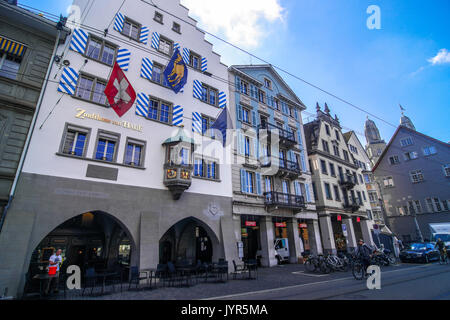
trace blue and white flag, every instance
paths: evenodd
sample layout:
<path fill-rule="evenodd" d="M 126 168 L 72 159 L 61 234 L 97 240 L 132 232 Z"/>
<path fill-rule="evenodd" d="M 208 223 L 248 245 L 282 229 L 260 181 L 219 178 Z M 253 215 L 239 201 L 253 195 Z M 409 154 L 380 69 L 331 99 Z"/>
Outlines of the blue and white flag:
<path fill-rule="evenodd" d="M 220 131 L 222 135 L 223 139 L 223 146 L 227 145 L 226 144 L 226 141 L 227 129 L 232 129 L 232 123 L 231 118 L 227 110 L 227 106 L 226 108 L 225 106 L 221 113 L 217 119 L 211 127 L 211 129 L 215 129 Z"/>
<path fill-rule="evenodd" d="M 188 74 L 188 70 L 186 65 L 180 53 L 178 47 L 174 53 L 171 59 L 164 72 L 164 76 L 168 85 L 169 85 L 176 94 L 183 88 L 187 81 Z"/>

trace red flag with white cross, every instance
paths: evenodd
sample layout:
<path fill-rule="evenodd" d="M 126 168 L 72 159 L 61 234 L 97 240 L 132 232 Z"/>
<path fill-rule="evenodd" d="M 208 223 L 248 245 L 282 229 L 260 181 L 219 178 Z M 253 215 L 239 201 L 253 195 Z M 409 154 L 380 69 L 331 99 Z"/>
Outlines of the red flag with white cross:
<path fill-rule="evenodd" d="M 120 118 L 132 107 L 136 98 L 136 94 L 133 88 L 122 70 L 116 62 L 110 77 L 107 85 L 104 91 L 110 105 Z"/>

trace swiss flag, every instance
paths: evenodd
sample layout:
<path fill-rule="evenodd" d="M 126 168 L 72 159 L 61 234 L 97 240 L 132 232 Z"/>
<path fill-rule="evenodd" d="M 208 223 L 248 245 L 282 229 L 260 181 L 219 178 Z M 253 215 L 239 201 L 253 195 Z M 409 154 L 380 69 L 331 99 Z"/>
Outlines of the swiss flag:
<path fill-rule="evenodd" d="M 130 109 L 134 102 L 136 98 L 136 94 L 133 88 L 123 72 L 119 66 L 116 61 L 107 85 L 104 91 L 110 105 L 120 118 Z"/>

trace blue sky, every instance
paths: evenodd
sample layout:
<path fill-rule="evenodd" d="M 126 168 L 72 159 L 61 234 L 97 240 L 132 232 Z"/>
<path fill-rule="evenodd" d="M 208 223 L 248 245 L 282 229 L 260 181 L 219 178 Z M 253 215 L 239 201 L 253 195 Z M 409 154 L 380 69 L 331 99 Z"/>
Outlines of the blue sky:
<path fill-rule="evenodd" d="M 428 60 L 435 57 L 442 48 L 450 51 L 450 29 L 447 24 L 450 11 L 450 0 L 423 1 L 419 0 L 398 1 L 386 0 L 258 0 L 247 8 L 241 7 L 242 1 L 182 0 L 191 10 L 190 14 L 198 20 L 201 27 L 236 43 L 256 55 L 374 114 L 390 123 L 398 125 L 400 117 L 399 103 L 406 109 L 406 113 L 413 121 L 418 131 L 446 142 L 450 141 L 449 116 L 450 86 L 450 62 L 432 65 Z M 366 114 L 351 107 L 287 75 L 280 73 L 305 104 L 308 112 L 315 113 L 316 100 L 322 105 L 327 102 L 333 114 L 337 114 L 343 126 L 362 133 Z M 214 39 L 208 38 L 215 46 L 215 51 L 222 55 L 222 61 L 227 64 L 256 64 L 260 62 Z M 72 1 L 38 0 L 19 0 L 20 3 L 54 13 L 64 13 Z M 365 12 L 369 5 L 378 5 L 381 11 L 381 30 L 369 30 L 365 24 L 369 15 Z M 250 29 L 255 33 L 248 32 L 254 41 L 233 37 L 238 33 L 227 25 L 227 20 Z M 386 142 L 390 139 L 396 128 L 373 118 Z M 274 8 L 274 4 L 283 10 L 277 19 Z M 254 14 L 255 20 L 249 23 L 249 14 Z M 238 7 L 239 18 L 232 11 Z M 229 11 L 223 9 L 224 3 L 229 6 Z M 200 10 L 208 5 L 210 11 Z M 304 114 L 304 121 L 308 122 L 308 116 Z M 256 10 L 259 4 L 262 10 Z M 360 137 L 364 145 L 365 139 Z"/>

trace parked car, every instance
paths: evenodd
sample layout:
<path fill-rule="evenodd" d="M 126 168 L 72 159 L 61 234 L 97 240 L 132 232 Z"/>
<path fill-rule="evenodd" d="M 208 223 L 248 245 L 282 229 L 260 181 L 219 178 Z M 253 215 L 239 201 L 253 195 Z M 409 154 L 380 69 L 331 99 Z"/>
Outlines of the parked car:
<path fill-rule="evenodd" d="M 439 261 L 439 251 L 434 248 L 434 244 L 427 242 L 425 243 L 412 243 L 409 248 L 405 249 L 400 252 L 400 260 L 403 262 L 422 262 L 427 263 L 431 261 Z"/>
<path fill-rule="evenodd" d="M 278 264 L 280 264 L 283 262 L 289 261 L 289 248 L 288 239 L 284 238 L 278 238 L 274 240 L 275 256 L 277 260 Z"/>

